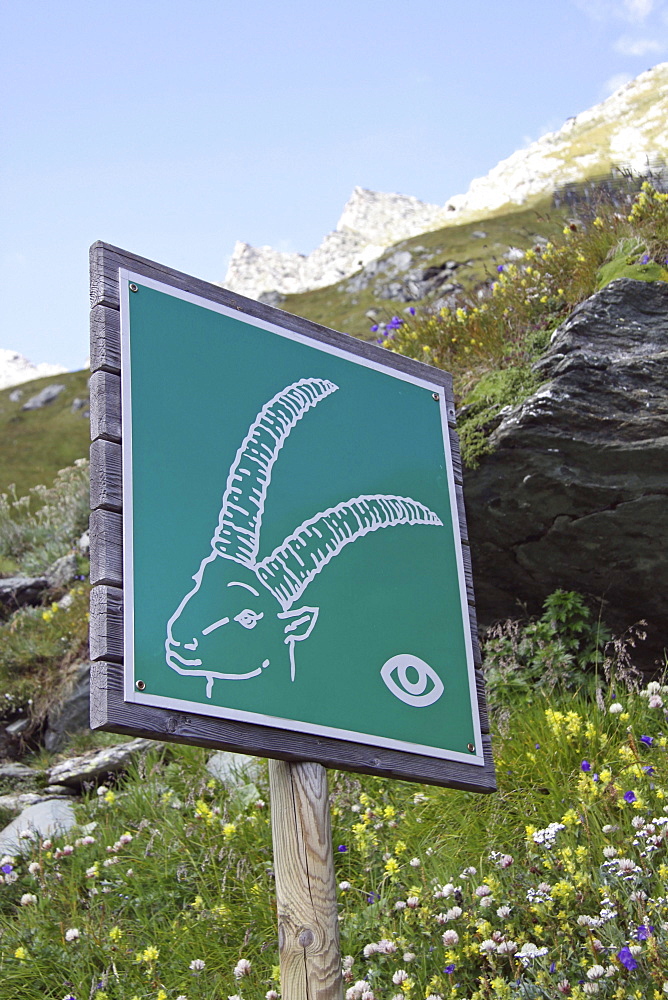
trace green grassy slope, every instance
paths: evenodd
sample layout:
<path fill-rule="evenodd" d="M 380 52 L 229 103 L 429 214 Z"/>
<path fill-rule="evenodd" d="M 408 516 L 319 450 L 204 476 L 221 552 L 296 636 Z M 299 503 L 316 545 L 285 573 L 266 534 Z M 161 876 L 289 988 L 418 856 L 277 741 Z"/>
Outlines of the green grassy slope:
<path fill-rule="evenodd" d="M 90 438 L 89 419 L 83 415 L 89 409 L 87 404 L 89 370 L 46 377 L 0 391 L 0 492 L 6 492 L 10 484 L 15 483 L 18 495 L 24 495 L 32 486 L 51 483 L 57 471 L 88 455 Z M 62 384 L 66 387 L 54 401 L 41 409 L 30 411 L 21 410 L 26 401 L 50 384 Z M 86 399 L 86 406 L 72 412 L 74 398 Z M 10 395 L 18 389 L 23 390 L 19 402 L 10 402 Z"/>
<path fill-rule="evenodd" d="M 560 233 L 567 211 L 552 208 L 549 198 L 531 208 L 509 209 L 483 219 L 422 234 L 394 245 L 380 259 L 385 260 L 399 250 L 408 250 L 414 255 L 411 268 L 439 266 L 452 259 L 463 265 L 457 269 L 454 280 L 470 291 L 491 278 L 510 246 L 525 250 L 533 244 L 537 235 L 550 239 Z M 377 309 L 379 319 L 402 313 L 409 303 L 376 298 L 371 284 L 363 291 L 351 293 L 346 287 L 350 279 L 346 279 L 334 285 L 308 292 L 286 296 L 279 308 L 363 339 L 371 339 L 370 326 L 372 322 L 365 314 L 371 309 Z M 472 235 L 480 232 L 486 233 L 484 238 Z"/>

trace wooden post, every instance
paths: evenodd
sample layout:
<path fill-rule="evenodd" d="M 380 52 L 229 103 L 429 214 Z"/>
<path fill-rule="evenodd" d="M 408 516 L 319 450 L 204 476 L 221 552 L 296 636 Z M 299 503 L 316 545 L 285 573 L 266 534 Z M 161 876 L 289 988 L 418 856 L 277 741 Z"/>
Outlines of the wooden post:
<path fill-rule="evenodd" d="M 342 1000 L 342 982 L 335 881 L 326 771 L 322 764 L 307 762 L 292 763 L 269 759 L 269 768 L 274 861 L 276 881 L 282 1000 Z"/>

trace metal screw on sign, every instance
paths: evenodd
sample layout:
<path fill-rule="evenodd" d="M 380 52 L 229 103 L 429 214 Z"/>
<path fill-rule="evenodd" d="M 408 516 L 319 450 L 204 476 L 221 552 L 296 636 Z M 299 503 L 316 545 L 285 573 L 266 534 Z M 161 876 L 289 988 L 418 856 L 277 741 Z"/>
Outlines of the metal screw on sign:
<path fill-rule="evenodd" d="M 438 404 L 439 399 L 441 398 L 437 392 L 432 392 L 432 399 L 435 399 Z"/>
<path fill-rule="evenodd" d="M 146 686 L 145 682 L 142 680 L 138 680 L 135 685 L 137 689 L 137 690 L 141 691 L 145 690 Z"/>
<path fill-rule="evenodd" d="M 475 752 L 475 747 L 473 743 L 468 743 L 467 746 L 467 750 L 468 748 L 469 752 Z"/>
<path fill-rule="evenodd" d="M 138 290 L 138 286 L 134 283 L 130 283 L 129 287 L 131 292 L 137 292 Z"/>

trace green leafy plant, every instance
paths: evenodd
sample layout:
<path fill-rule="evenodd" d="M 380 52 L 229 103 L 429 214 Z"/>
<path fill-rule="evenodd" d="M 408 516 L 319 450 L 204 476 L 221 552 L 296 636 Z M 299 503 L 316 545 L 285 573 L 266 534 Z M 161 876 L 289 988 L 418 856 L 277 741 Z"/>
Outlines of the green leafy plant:
<path fill-rule="evenodd" d="M 530 699 L 537 692 L 552 692 L 556 688 L 573 691 L 583 689 L 592 692 L 603 679 L 606 646 L 612 636 L 601 620 L 594 620 L 582 596 L 572 591 L 557 590 L 544 601 L 543 613 L 537 620 L 526 622 L 511 620 L 496 625 L 489 631 L 484 648 L 484 667 L 488 700 L 493 707 L 509 706 L 519 696 Z"/>
<path fill-rule="evenodd" d="M 59 471 L 52 486 L 35 486 L 24 496 L 19 497 L 11 486 L 8 493 L 0 493 L 0 557 L 6 569 L 34 574 L 44 572 L 55 560 L 69 552 L 77 537 L 87 528 L 89 513 L 89 461 L 81 458 L 72 466 Z"/>

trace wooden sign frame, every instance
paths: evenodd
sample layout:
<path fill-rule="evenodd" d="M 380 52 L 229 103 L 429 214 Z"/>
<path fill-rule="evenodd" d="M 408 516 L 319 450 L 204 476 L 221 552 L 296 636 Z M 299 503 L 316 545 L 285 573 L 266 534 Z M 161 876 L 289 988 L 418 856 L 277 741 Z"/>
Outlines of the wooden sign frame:
<path fill-rule="evenodd" d="M 492 792 L 496 788 L 480 661 L 467 530 L 451 376 L 445 372 L 321 326 L 98 241 L 90 250 L 91 302 L 91 587 L 90 653 L 93 664 L 91 674 L 91 728 L 114 732 L 269 757 L 287 761 L 312 761 L 328 767 L 481 792 Z M 119 272 L 120 268 L 293 332 L 351 355 L 438 384 L 446 400 L 462 555 L 464 567 L 484 764 L 474 764 L 269 726 L 126 702 L 124 698 L 123 663 L 123 527 L 120 300 Z"/>

